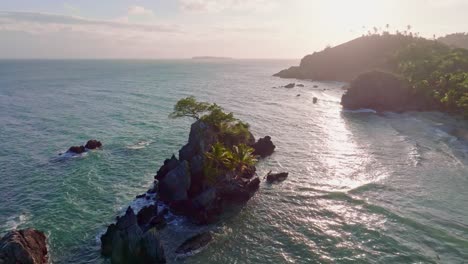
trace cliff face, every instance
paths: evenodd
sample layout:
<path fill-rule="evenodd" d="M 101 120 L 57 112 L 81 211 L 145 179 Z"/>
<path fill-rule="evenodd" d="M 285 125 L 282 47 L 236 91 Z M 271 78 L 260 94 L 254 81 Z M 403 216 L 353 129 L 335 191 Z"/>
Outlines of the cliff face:
<path fill-rule="evenodd" d="M 348 82 L 354 79 L 360 74 L 368 71 L 377 69 L 384 70 L 391 70 L 391 64 L 388 60 L 400 49 L 415 41 L 422 41 L 418 39 L 408 36 L 398 35 L 369 36 L 361 37 L 332 48 L 328 48 L 320 52 L 305 56 L 301 61 L 300 66 L 287 69 L 273 75 L 278 77 L 285 78 L 310 79 L 320 81 L 343 81 Z"/>

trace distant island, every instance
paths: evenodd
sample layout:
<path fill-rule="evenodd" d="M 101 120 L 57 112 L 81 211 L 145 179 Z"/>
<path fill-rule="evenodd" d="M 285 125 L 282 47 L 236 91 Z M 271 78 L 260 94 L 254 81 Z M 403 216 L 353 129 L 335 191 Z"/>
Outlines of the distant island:
<path fill-rule="evenodd" d="M 224 57 L 208 56 L 196 56 L 191 58 L 194 60 L 231 60 L 234 58 L 228 57 Z"/>
<path fill-rule="evenodd" d="M 456 46 L 462 44 L 467 35 L 463 34 L 450 35 L 443 39 L 431 40 L 423 38 L 411 33 L 403 34 L 392 34 L 386 33 L 363 36 L 335 47 L 329 47 L 324 50 L 304 57 L 299 65 L 281 71 L 273 76 L 284 78 L 307 79 L 319 81 L 337 81 L 350 82 L 349 90 L 343 95 L 341 103 L 345 109 L 370 108 L 379 111 L 429 111 L 433 110 L 461 114 L 468 118 L 468 50 Z"/>

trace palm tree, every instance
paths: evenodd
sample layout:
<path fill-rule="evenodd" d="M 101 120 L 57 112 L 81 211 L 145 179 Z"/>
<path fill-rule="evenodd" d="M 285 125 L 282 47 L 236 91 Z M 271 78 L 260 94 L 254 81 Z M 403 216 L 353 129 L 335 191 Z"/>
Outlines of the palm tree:
<path fill-rule="evenodd" d="M 231 153 L 222 143 L 218 142 L 211 146 L 211 150 L 210 151 L 205 153 L 205 157 L 206 157 L 209 163 L 213 168 L 218 169 L 228 167 L 231 159 Z"/>
<path fill-rule="evenodd" d="M 242 174 L 243 172 L 251 166 L 255 165 L 258 161 L 252 153 L 254 152 L 254 149 L 244 144 L 239 144 L 241 145 L 234 146 L 232 152 L 232 154 L 230 162 L 230 168 L 239 172 Z"/>

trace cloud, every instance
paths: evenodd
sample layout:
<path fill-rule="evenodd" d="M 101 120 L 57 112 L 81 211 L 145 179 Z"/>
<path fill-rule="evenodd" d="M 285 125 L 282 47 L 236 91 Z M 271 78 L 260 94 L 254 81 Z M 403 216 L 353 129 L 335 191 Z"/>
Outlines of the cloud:
<path fill-rule="evenodd" d="M 145 7 L 139 6 L 130 6 L 128 10 L 128 15 L 143 16 L 154 16 L 154 12 L 152 10 L 144 8 Z"/>
<path fill-rule="evenodd" d="M 179 0 L 180 7 L 183 11 L 194 12 L 217 12 L 226 10 L 243 11 L 256 11 L 269 10 L 277 5 L 276 0 Z"/>
<path fill-rule="evenodd" d="M 55 31 L 66 30 L 90 32 L 108 34 L 113 32 L 116 33 L 164 33 L 180 33 L 181 29 L 175 25 L 136 24 L 115 21 L 101 20 L 94 20 L 73 16 L 67 16 L 50 14 L 27 12 L 0 12 L 0 30 L 21 31 L 27 32 L 35 34 L 47 31 Z"/>

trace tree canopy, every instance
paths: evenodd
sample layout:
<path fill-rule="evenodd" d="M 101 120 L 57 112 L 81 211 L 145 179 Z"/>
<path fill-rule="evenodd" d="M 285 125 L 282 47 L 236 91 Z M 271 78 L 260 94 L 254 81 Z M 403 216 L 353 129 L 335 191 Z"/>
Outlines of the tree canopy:
<path fill-rule="evenodd" d="M 190 117 L 199 120 L 201 115 L 209 111 L 210 107 L 212 107 L 213 106 L 208 103 L 204 102 L 199 102 L 192 96 L 190 96 L 179 100 L 174 107 L 174 108 L 173 112 L 168 116 L 171 118 Z"/>

